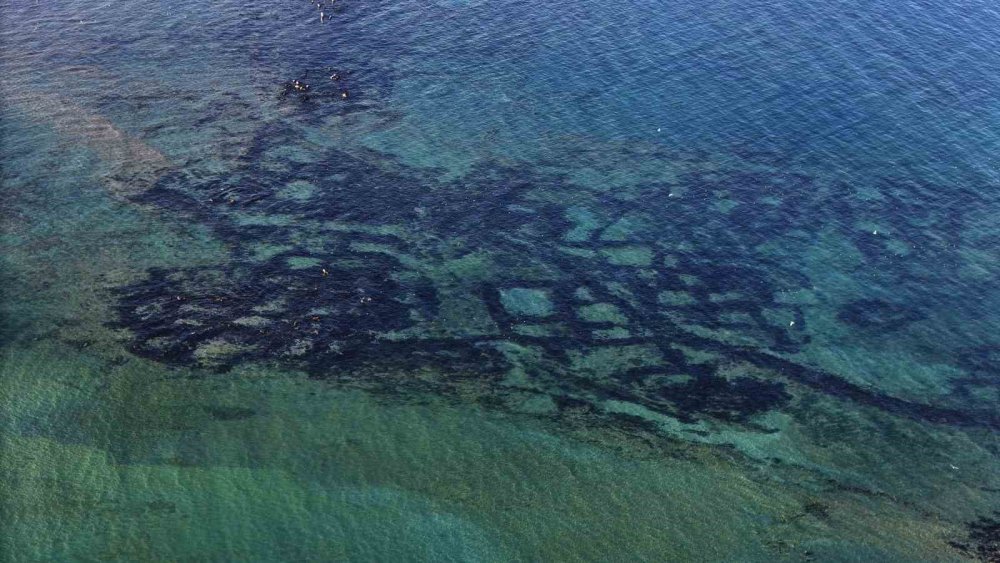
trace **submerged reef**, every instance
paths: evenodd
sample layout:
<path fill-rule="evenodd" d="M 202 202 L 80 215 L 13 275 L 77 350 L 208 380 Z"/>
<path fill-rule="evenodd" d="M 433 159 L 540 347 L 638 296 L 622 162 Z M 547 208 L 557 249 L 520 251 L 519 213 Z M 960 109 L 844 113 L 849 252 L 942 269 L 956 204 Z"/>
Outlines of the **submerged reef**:
<path fill-rule="evenodd" d="M 666 417 L 689 423 L 708 420 L 754 428 L 751 417 L 781 408 L 803 392 L 820 393 L 917 420 L 1000 429 L 997 412 L 965 410 L 909 401 L 796 360 L 810 338 L 806 309 L 816 303 L 814 283 L 794 266 L 794 259 L 768 248 L 779 239 L 807 245 L 822 218 L 836 214 L 842 235 L 856 242 L 859 272 L 869 263 L 879 265 L 871 282 L 890 285 L 913 301 L 927 290 L 928 261 L 952 260 L 946 239 L 921 239 L 921 257 L 904 262 L 883 260 L 890 236 L 850 230 L 863 204 L 844 198 L 831 200 L 816 178 L 754 162 L 727 169 L 658 149 L 632 154 L 629 146 L 580 150 L 535 163 L 483 162 L 455 179 L 438 170 L 410 166 L 386 154 L 307 141 L 299 129 L 277 123 L 259 132 L 234 175 L 203 178 L 168 173 L 133 201 L 173 211 L 211 227 L 232 249 L 233 260 L 217 267 L 150 271 L 145 280 L 119 289 L 118 325 L 132 331 L 134 352 L 166 363 L 201 366 L 223 371 L 241 362 L 278 362 L 305 370 L 313 376 L 386 393 L 429 392 L 516 410 L 542 409 L 543 415 L 582 408 L 633 424 L 639 419 L 652 428 Z M 894 331 L 925 318 L 919 309 L 879 299 L 843 303 L 836 318 L 848 329 Z M 653 173 L 616 188 L 582 183 L 572 176 L 578 169 L 638 158 L 673 168 L 658 181 Z M 974 191 L 961 191 L 933 215 L 912 203 L 890 183 L 878 205 L 908 207 L 924 223 L 960 220 L 962 198 L 979 198 Z M 911 242 L 923 232 L 900 223 L 891 240 Z"/>
<path fill-rule="evenodd" d="M 1000 510 L 991 516 L 984 516 L 968 524 L 968 538 L 963 541 L 952 541 L 951 545 L 970 558 L 988 563 L 995 563 L 1000 562 L 1000 518 Z"/>

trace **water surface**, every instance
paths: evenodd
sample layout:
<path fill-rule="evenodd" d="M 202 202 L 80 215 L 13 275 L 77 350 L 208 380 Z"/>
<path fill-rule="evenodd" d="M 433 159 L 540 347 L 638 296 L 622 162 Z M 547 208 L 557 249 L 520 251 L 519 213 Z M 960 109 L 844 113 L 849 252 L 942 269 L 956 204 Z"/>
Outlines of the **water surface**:
<path fill-rule="evenodd" d="M 15 560 L 433 560 L 994 561 L 998 556 L 1000 382 L 1000 181 L 995 156 L 1000 148 L 1000 14 L 989 2 L 627 2 L 353 2 L 303 2 L 42 3 L 1 0 L 0 251 L 0 500 L 4 558 Z"/>

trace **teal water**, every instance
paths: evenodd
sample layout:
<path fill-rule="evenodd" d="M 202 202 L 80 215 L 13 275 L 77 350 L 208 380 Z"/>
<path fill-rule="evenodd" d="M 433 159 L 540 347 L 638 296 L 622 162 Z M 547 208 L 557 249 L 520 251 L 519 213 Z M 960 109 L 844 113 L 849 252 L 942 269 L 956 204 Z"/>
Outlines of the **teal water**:
<path fill-rule="evenodd" d="M 251 561 L 312 560 L 997 561 L 1000 538 L 1000 378 L 1000 181 L 995 156 L 1000 148 L 1000 14 L 987 2 L 708 2 L 542 5 L 523 2 L 304 2 L 41 3 L 0 0 L 0 219 L 0 550 L 4 560 Z"/>

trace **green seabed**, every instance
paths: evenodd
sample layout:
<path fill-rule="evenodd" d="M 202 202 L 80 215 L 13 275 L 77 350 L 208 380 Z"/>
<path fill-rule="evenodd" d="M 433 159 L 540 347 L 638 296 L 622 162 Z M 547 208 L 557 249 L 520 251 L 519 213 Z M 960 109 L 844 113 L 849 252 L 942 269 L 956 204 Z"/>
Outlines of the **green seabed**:
<path fill-rule="evenodd" d="M 210 84 L 197 84 L 152 125 L 183 123 L 147 146 L 126 132 L 150 125 L 75 107 L 56 95 L 18 101 L 5 134 L 30 144 L 4 178 L 0 374 L 0 552 L 14 560 L 602 560 L 861 561 L 961 560 L 977 549 L 967 526 L 996 509 L 996 434 L 989 418 L 950 425 L 921 419 L 924 404 L 988 413 L 997 401 L 995 385 L 914 353 L 888 325 L 902 324 L 906 338 L 988 345 L 989 321 L 940 318 L 914 322 L 907 311 L 848 309 L 871 327 L 850 327 L 838 321 L 838 309 L 880 283 L 907 292 L 941 280 L 908 261 L 913 236 L 942 218 L 931 215 L 898 225 L 873 217 L 839 229 L 825 207 L 845 198 L 854 212 L 908 191 L 891 185 L 844 197 L 837 182 L 817 180 L 800 204 L 817 218 L 749 249 L 733 243 L 735 256 L 712 257 L 742 213 L 734 193 L 685 184 L 692 169 L 709 183 L 746 171 L 769 188 L 792 175 L 763 164 L 739 170 L 712 156 L 667 159 L 649 144 L 560 137 L 558 146 L 584 147 L 568 166 L 556 155 L 518 154 L 562 173 L 572 189 L 540 183 L 538 189 L 490 199 L 496 183 L 462 185 L 482 154 L 431 150 L 409 119 L 389 125 L 365 113 L 300 119 L 296 107 L 249 107 L 226 102 L 219 129 L 188 124 L 218 103 Z M 186 302 L 176 315 L 154 298 L 141 302 L 156 278 L 183 300 L 253 278 L 326 280 L 390 261 L 402 289 L 431 284 L 439 305 L 429 314 L 412 298 L 412 326 L 374 332 L 366 345 L 426 340 L 489 342 L 505 362 L 497 373 L 457 355 L 456 368 L 371 361 L 340 380 L 307 360 L 339 354 L 311 338 L 228 338 L 282 325 L 292 299 L 280 283 L 245 311 L 218 305 L 220 321 Z M 333 150 L 415 183 L 418 204 L 424 187 L 444 190 L 443 206 L 392 207 L 414 194 L 392 193 L 375 208 L 384 217 L 310 218 L 342 180 L 295 174 Z M 197 176 L 236 177 L 209 214 L 246 239 L 222 236 L 193 211 L 141 201 L 135 196 L 178 168 Z M 769 349 L 778 333 L 795 345 L 776 356 L 827 370 L 872 396 L 910 400 L 900 413 L 834 395 L 725 352 Z M 719 265 L 762 258 L 809 273 L 810 287 L 767 279 L 766 292 L 697 292 Z M 438 211 L 462 218 L 466 202 L 502 203 L 480 215 L 527 217 L 504 233 L 512 248 L 451 234 L 433 217 Z M 648 305 L 691 340 L 667 343 L 688 368 L 702 366 L 721 387 L 684 403 L 698 378 L 674 371 L 655 344 L 659 325 L 641 316 Z M 951 276 L 987 284 L 999 274 L 993 252 L 968 248 Z M 155 361 L 189 325 L 229 322 L 226 334 L 194 340 L 179 361 Z M 240 180 L 271 178 L 276 211 L 240 207 Z M 261 129 L 275 122 L 290 122 L 265 139 L 248 172 L 235 163 Z M 677 277 L 640 304 L 632 290 L 661 272 Z M 995 237 L 991 216 L 970 217 L 963 240 Z M 759 201 L 760 214 L 773 213 L 791 193 L 778 189 Z M 135 78 L 135 94 L 171 100 L 177 95 Z M 501 326 L 477 289 L 500 279 L 490 295 L 510 326 Z M 214 196 L 181 175 L 173 195 Z M 545 206 L 556 207 L 564 228 L 548 238 Z M 139 337 L 145 319 L 161 320 L 167 336 Z M 648 213 L 647 199 L 670 202 L 668 222 Z M 594 327 L 585 342 L 571 342 L 571 323 Z M 868 269 L 862 246 L 890 258 Z M 947 258 L 950 240 L 919 241 Z M 300 311 L 309 319 L 337 315 L 319 306 Z M 632 396 L 604 396 L 581 385 L 596 382 L 598 391 L 627 390 Z M 565 358 L 551 359 L 552 348 L 567 340 Z M 743 398 L 767 405 L 740 413 Z M 579 273 L 594 274 L 589 286 L 574 283 Z M 699 307 L 714 307 L 718 317 L 699 317 Z M 666 403 L 645 399 L 666 387 Z M 522 161 L 509 158 L 499 170 L 518 169 Z M 482 139 L 491 159 L 503 151 Z M 229 84 L 220 91 L 247 91 L 244 84 Z M 951 393 L 961 380 L 967 395 Z"/>
<path fill-rule="evenodd" d="M 972 491 L 958 483 L 947 493 L 929 488 L 909 501 L 889 493 L 827 489 L 803 471 L 752 461 L 735 451 L 678 443 L 641 442 L 628 435 L 585 426 L 567 429 L 429 399 L 417 405 L 380 400 L 364 393 L 341 391 L 297 374 L 246 366 L 220 379 L 185 370 L 168 372 L 146 361 L 83 353 L 76 349 L 44 344 L 4 353 L 4 404 L 16 406 L 4 414 L 5 430 L 0 468 L 3 481 L 5 549 L 24 560 L 83 559 L 166 560 L 294 560 L 363 559 L 488 560 L 601 558 L 623 552 L 639 559 L 741 560 L 800 559 L 805 555 L 838 560 L 955 560 L 943 539 L 964 533 L 954 525 L 929 517 L 914 504 L 963 505 Z M 912 469 L 899 488 L 915 492 Z M 969 448 L 956 435 L 954 449 Z M 716 438 L 740 444 L 741 436 Z M 889 484 L 895 468 L 885 467 Z"/>

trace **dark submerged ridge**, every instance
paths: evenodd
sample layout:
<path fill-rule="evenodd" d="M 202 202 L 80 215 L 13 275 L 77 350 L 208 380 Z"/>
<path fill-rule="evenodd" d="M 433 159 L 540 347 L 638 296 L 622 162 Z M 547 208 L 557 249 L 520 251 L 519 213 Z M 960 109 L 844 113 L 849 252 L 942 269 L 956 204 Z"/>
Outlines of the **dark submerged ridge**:
<path fill-rule="evenodd" d="M 1000 562 L 1000 511 L 996 511 L 990 516 L 984 516 L 967 524 L 968 536 L 964 541 L 951 541 L 950 544 L 968 557 L 988 563 L 995 563 Z"/>
<path fill-rule="evenodd" d="M 379 153 L 310 147 L 305 162 L 275 160 L 270 151 L 297 144 L 295 129 L 276 125 L 260 134 L 235 175 L 197 180 L 179 174 L 166 177 L 140 199 L 208 225 L 233 248 L 233 262 L 214 268 L 151 271 L 147 280 L 119 289 L 119 323 L 133 332 L 135 353 L 167 363 L 208 365 L 222 371 L 244 361 L 275 361 L 306 370 L 315 377 L 375 388 L 391 372 L 423 374 L 413 390 L 447 394 L 473 382 L 483 404 L 495 404 L 511 389 L 504 375 L 517 368 L 558 405 L 586 403 L 595 409 L 610 398 L 689 422 L 705 418 L 745 424 L 752 416 L 780 408 L 806 389 L 920 421 L 1000 429 L 997 413 L 957 409 L 904 400 L 793 360 L 809 338 L 803 306 L 782 301 L 781 294 L 811 287 L 809 278 L 758 248 L 779 237 L 801 238 L 830 214 L 849 218 L 832 223 L 862 251 L 863 265 L 878 265 L 873 282 L 894 287 L 911 297 L 928 294 L 927 284 L 935 275 L 926 262 L 951 259 L 946 239 L 921 240 L 921 255 L 907 262 L 884 260 L 886 239 L 847 230 L 861 203 L 842 198 L 833 201 L 805 174 L 780 172 L 756 162 L 745 162 L 748 170 L 690 171 L 675 184 L 641 184 L 610 193 L 576 186 L 562 171 L 590 155 L 585 151 L 544 165 L 481 163 L 456 180 L 441 181 L 439 171 L 412 168 Z M 925 318 L 919 306 L 863 299 L 841 307 L 838 320 L 862 330 L 894 331 Z M 962 190 L 948 200 L 932 199 L 925 208 L 908 201 L 887 181 L 887 196 L 879 205 L 912 207 L 921 222 L 960 222 L 964 208 L 982 196 Z M 485 256 L 487 270 L 467 277 L 448 271 L 445 264 Z M 542 313 L 514 309 L 502 296 L 519 292 L 539 300 Z M 303 178 L 316 188 L 306 198 L 286 197 L 281 190 Z M 893 238 L 920 238 L 922 230 L 900 223 Z M 753 209 L 732 215 L 714 209 L 722 201 Z M 257 255 L 259 243 L 277 248 L 273 254 Z M 728 374 L 737 365 L 751 366 L 750 374 Z M 407 384 L 392 378 L 398 393 L 408 393 Z M 674 158 L 663 150 L 643 157 Z M 580 212 L 592 218 L 581 232 Z M 308 117 L 322 110 L 321 106 L 302 109 Z M 696 360 L 686 350 L 708 356 Z M 623 357 L 600 360 L 604 353 Z"/>

